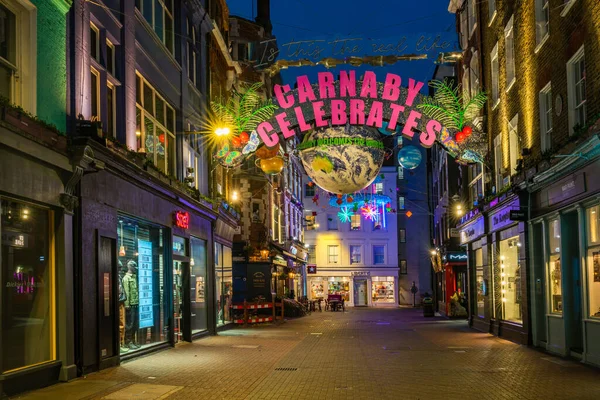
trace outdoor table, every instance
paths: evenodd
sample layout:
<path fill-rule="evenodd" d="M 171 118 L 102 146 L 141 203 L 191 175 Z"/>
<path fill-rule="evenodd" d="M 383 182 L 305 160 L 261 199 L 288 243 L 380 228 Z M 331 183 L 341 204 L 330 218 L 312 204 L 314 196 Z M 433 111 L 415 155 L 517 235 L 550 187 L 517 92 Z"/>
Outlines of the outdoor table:
<path fill-rule="evenodd" d="M 338 307 L 341 303 L 341 301 L 335 300 L 330 300 L 329 303 L 331 306 L 332 311 L 337 311 Z"/>

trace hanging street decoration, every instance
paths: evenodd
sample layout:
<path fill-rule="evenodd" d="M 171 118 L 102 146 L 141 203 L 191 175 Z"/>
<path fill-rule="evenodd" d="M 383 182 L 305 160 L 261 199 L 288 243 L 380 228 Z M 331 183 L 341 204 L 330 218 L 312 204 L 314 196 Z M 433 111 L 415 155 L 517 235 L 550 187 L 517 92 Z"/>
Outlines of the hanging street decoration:
<path fill-rule="evenodd" d="M 341 222 L 345 223 L 350 222 L 352 217 L 354 214 L 353 212 L 348 209 L 348 207 L 343 207 L 339 213 L 338 211 L 338 217 Z"/>
<path fill-rule="evenodd" d="M 366 204 L 372 204 L 378 207 L 383 207 L 387 204 L 391 204 L 391 197 L 384 195 L 366 193 L 368 194 L 358 193 L 353 194 L 345 196 L 345 201 L 341 201 L 344 208 L 350 205 L 357 205 L 359 208 Z M 333 196 L 329 201 L 329 207 L 340 207 L 337 202 L 338 198 Z M 341 198 L 344 200 L 344 197 Z"/>
<path fill-rule="evenodd" d="M 416 169 L 420 164 L 422 160 L 422 156 L 421 152 L 417 147 L 410 145 L 402 147 L 398 153 L 398 163 L 404 168 L 410 170 Z"/>
<path fill-rule="evenodd" d="M 361 211 L 365 219 L 372 221 L 376 220 L 379 214 L 376 206 L 369 204 L 368 204 L 361 208 Z"/>

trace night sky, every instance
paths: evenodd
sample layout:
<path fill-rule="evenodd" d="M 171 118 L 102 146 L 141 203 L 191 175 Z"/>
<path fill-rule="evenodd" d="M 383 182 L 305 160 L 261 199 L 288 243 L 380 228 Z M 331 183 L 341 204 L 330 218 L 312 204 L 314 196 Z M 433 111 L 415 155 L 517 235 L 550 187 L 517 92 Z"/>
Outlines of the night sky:
<path fill-rule="evenodd" d="M 367 1 L 349 0 L 271 0 L 271 17 L 273 25 L 273 33 L 277 38 L 281 58 L 288 59 L 289 47 L 283 47 L 285 43 L 302 40 L 323 39 L 327 42 L 321 45 L 326 49 L 321 53 L 331 57 L 332 46 L 328 42 L 345 38 L 362 38 L 363 52 L 357 54 L 382 55 L 373 53 L 372 45 L 376 43 L 395 44 L 405 35 L 408 48 L 402 53 L 428 53 L 428 60 L 401 61 L 391 66 L 382 67 L 364 66 L 358 68 L 347 65 L 329 69 L 335 74 L 338 69 L 356 69 L 359 76 L 363 70 L 375 70 L 380 80 L 389 71 L 400 75 L 404 82 L 410 77 L 426 82 L 431 79 L 435 66 L 434 61 L 440 50 L 418 51 L 414 48 L 421 34 L 433 39 L 438 35 L 450 45 L 444 51 L 457 50 L 457 35 L 455 31 L 455 15 L 447 12 L 449 0 L 371 0 Z M 255 0 L 228 0 L 230 14 L 252 19 L 255 14 Z M 307 74 L 313 82 L 317 72 L 327 70 L 323 66 L 315 67 L 295 67 L 282 71 L 283 82 L 293 84 L 297 75 Z M 428 90 L 426 85 L 422 91 Z M 344 57 L 337 54 L 336 58 Z"/>

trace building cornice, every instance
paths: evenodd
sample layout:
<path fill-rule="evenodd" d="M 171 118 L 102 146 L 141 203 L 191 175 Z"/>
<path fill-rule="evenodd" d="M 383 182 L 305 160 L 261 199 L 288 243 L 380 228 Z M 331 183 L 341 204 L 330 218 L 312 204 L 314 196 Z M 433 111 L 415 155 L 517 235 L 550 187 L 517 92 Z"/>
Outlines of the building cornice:
<path fill-rule="evenodd" d="M 221 33 L 221 32 L 216 23 L 213 23 L 212 33 L 216 41 L 221 52 L 227 63 L 228 67 L 235 69 L 236 72 L 239 76 L 242 72 L 242 69 L 238 62 L 233 60 L 230 53 L 227 45 Z"/>

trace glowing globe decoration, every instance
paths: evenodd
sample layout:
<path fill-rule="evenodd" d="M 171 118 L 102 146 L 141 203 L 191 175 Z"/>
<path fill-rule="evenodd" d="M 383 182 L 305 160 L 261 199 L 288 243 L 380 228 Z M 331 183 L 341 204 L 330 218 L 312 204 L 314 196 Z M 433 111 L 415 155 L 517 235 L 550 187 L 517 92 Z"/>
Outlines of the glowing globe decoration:
<path fill-rule="evenodd" d="M 382 127 L 378 129 L 380 133 L 384 135 L 389 136 L 393 135 L 397 133 L 399 129 L 397 125 L 397 127 L 395 131 L 391 131 L 387 130 L 388 125 L 389 125 L 388 121 L 383 121 L 382 126 Z"/>
<path fill-rule="evenodd" d="M 398 153 L 398 162 L 403 168 L 411 170 L 417 168 L 420 164 L 422 160 L 422 156 L 421 152 L 416 146 L 409 145 L 402 148 Z"/>
<path fill-rule="evenodd" d="M 309 141 L 320 144 L 300 150 L 300 158 L 307 174 L 316 185 L 325 191 L 337 194 L 351 194 L 361 190 L 369 185 L 377 178 L 383 162 L 385 150 L 379 134 L 376 128 L 346 125 L 346 126 L 323 128 L 312 131 L 305 136 L 303 143 Z"/>

